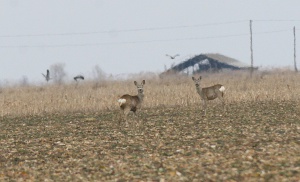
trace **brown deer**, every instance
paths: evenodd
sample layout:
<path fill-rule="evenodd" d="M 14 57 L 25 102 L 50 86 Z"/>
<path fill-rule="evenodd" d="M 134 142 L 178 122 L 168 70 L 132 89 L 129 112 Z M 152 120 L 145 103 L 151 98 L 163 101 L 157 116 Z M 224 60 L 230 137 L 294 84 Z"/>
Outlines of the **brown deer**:
<path fill-rule="evenodd" d="M 203 109 L 203 116 L 205 116 L 206 115 L 207 103 L 208 100 L 213 100 L 217 98 L 219 98 L 221 101 L 222 102 L 224 111 L 225 111 L 225 107 L 224 94 L 225 88 L 223 85 L 219 84 L 214 85 L 209 87 L 201 88 L 200 84 L 201 76 L 197 79 L 193 77 L 192 78 L 195 84 L 197 92 L 200 96 L 202 101 Z"/>
<path fill-rule="evenodd" d="M 126 94 L 122 96 L 118 100 L 120 106 L 121 112 L 122 110 L 125 116 L 125 120 L 130 111 L 132 111 L 135 115 L 136 117 L 136 111 L 141 108 L 141 107 L 143 100 L 144 96 L 143 91 L 143 87 L 145 84 L 145 80 L 143 80 L 141 84 L 138 84 L 135 80 L 134 83 L 136 85 L 138 92 L 138 94 L 134 96 L 133 96 Z"/>

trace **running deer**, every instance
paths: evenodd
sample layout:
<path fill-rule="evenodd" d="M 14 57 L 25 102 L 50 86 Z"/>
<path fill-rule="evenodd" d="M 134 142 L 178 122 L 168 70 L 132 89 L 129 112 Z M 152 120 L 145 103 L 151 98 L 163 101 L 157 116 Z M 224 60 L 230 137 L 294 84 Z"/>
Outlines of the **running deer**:
<path fill-rule="evenodd" d="M 225 88 L 223 85 L 219 84 L 214 85 L 209 87 L 201 88 L 200 84 L 201 76 L 197 79 L 193 77 L 192 78 L 195 84 L 197 92 L 200 96 L 202 101 L 203 109 L 203 116 L 207 115 L 206 114 L 207 105 L 207 101 L 216 99 L 216 98 L 220 99 L 223 105 L 223 108 L 225 112 L 225 107 L 224 94 Z"/>
<path fill-rule="evenodd" d="M 143 80 L 141 84 L 138 84 L 135 80 L 134 83 L 136 85 L 138 92 L 138 94 L 134 96 L 133 96 L 126 94 L 122 96 L 118 100 L 121 110 L 124 114 L 126 119 L 130 111 L 132 111 L 135 115 L 136 117 L 136 111 L 141 108 L 141 107 L 143 100 L 144 96 L 143 91 L 143 87 L 145 84 L 145 80 Z"/>

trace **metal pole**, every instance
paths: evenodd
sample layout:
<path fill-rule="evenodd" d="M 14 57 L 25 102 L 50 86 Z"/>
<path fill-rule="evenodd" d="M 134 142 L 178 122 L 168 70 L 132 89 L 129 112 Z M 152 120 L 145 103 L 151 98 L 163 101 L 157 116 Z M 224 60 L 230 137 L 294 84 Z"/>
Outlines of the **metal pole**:
<path fill-rule="evenodd" d="M 251 58 L 251 62 L 250 75 L 252 78 L 253 70 L 253 48 L 252 33 L 252 20 L 250 20 L 250 44 Z"/>
<path fill-rule="evenodd" d="M 295 72 L 298 72 L 296 61 L 296 34 L 295 25 L 293 29 L 294 39 L 294 66 Z"/>

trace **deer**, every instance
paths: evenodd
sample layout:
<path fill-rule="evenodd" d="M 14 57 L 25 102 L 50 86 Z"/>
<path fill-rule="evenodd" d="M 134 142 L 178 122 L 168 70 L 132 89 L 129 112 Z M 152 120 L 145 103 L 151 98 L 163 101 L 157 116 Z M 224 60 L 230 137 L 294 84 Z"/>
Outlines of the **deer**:
<path fill-rule="evenodd" d="M 207 102 L 207 101 L 216 99 L 217 98 L 222 102 L 223 108 L 225 112 L 225 107 L 224 94 L 225 88 L 223 85 L 219 84 L 214 85 L 209 87 L 201 88 L 200 84 L 200 80 L 203 78 L 201 76 L 197 79 L 193 77 L 192 78 L 193 82 L 194 81 L 196 88 L 197 92 L 200 96 L 202 101 L 202 106 L 203 112 L 202 116 L 206 116 Z"/>
<path fill-rule="evenodd" d="M 133 112 L 135 116 L 137 116 L 136 113 L 137 110 L 140 109 L 143 102 L 144 97 L 143 88 L 144 84 L 145 86 L 145 80 L 144 80 L 140 83 L 142 84 L 138 84 L 135 80 L 134 83 L 137 88 L 138 92 L 138 94 L 133 96 L 128 94 L 121 96 L 118 100 L 119 105 L 122 113 L 122 110 L 124 114 L 126 120 L 127 116 L 130 112 L 131 111 Z"/>

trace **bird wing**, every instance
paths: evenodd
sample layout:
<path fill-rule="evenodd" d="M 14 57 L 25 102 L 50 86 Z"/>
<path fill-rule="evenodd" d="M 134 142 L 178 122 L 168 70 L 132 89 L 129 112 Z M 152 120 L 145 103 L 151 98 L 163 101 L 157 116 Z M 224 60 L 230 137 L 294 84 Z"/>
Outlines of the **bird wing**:
<path fill-rule="evenodd" d="M 74 78 L 77 82 L 77 79 L 81 79 L 84 80 L 84 76 L 80 75 L 76 76 Z"/>

